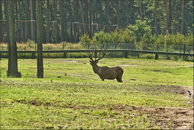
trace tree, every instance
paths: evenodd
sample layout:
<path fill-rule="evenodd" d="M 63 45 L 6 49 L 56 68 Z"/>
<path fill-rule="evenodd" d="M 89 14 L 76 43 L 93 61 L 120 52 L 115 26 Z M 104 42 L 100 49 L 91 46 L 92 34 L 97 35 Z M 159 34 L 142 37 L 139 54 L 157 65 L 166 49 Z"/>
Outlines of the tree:
<path fill-rule="evenodd" d="M 172 15 L 172 11 L 171 0 L 169 0 L 169 25 L 168 23 L 169 27 L 169 32 L 171 35 L 172 30 L 171 32 L 171 27 Z"/>
<path fill-rule="evenodd" d="M 142 20 L 143 20 L 143 16 L 141 4 L 141 0 L 138 0 L 139 4 L 139 12 Z"/>
<path fill-rule="evenodd" d="M 73 43 L 73 39 L 72 28 L 72 22 L 71 11 L 71 7 L 70 0 L 68 1 L 69 3 L 69 14 L 70 26 L 71 39 L 71 43 Z"/>
<path fill-rule="evenodd" d="M 157 0 L 155 0 L 155 12 L 154 10 L 155 14 L 155 32 L 157 35 Z"/>
<path fill-rule="evenodd" d="M 58 43 L 58 36 L 57 38 L 58 34 L 58 30 L 57 32 L 58 25 L 57 18 L 57 0 L 55 0 L 54 13 L 55 11 L 55 22 L 56 20 L 55 25 L 55 42 Z"/>
<path fill-rule="evenodd" d="M 15 0 L 15 4 L 16 16 L 16 28 L 17 32 L 16 41 L 20 40 L 19 39 L 19 34 L 18 21 L 18 7 L 17 9 L 18 0 Z"/>
<path fill-rule="evenodd" d="M 125 2 L 126 6 L 126 25 L 128 25 L 128 0 L 126 0 L 126 4 Z"/>
<path fill-rule="evenodd" d="M 83 34 L 85 31 L 85 27 L 84 22 L 83 9 L 83 0 L 81 4 L 81 1 L 79 0 L 79 3 L 81 15 L 81 20 L 83 24 L 82 25 Z"/>
<path fill-rule="evenodd" d="M 50 21 L 50 14 L 49 16 L 50 13 L 49 0 L 47 0 L 47 9 L 46 18 L 47 22 L 46 25 L 46 43 L 49 43 L 50 41 L 50 22 L 47 21 Z"/>
<path fill-rule="evenodd" d="M 32 0 L 30 0 L 30 12 L 31 20 L 35 20 L 33 18 L 33 7 Z M 34 29 L 34 25 L 33 27 L 34 23 L 35 22 L 31 21 L 31 40 L 35 39 L 34 38 L 34 30 L 33 32 Z"/>
<path fill-rule="evenodd" d="M 107 26 L 105 26 L 105 32 L 108 32 L 108 18 L 109 18 L 108 15 L 108 2 L 110 1 L 106 0 L 106 24 Z"/>
<path fill-rule="evenodd" d="M 43 62 L 42 47 L 42 18 L 41 14 L 42 16 L 41 9 L 41 2 L 42 1 L 38 0 L 36 2 L 37 13 L 36 11 L 36 35 L 37 41 L 36 39 L 37 43 L 37 78 L 43 78 Z"/>
<path fill-rule="evenodd" d="M 86 4 L 84 5 L 85 11 L 85 23 L 86 23 L 85 27 L 86 31 L 85 29 L 86 32 L 84 32 L 88 35 L 89 35 L 89 31 L 88 18 L 88 0 L 84 0 L 82 1 Z"/>
<path fill-rule="evenodd" d="M 165 4 L 166 10 L 166 29 L 168 30 L 169 29 L 168 24 L 169 20 L 168 22 L 168 0 L 165 0 L 165 2 L 166 6 Z"/>
<path fill-rule="evenodd" d="M 25 42 L 27 42 L 28 36 L 29 31 L 28 33 L 28 27 L 29 25 L 28 24 L 30 23 L 26 21 L 29 20 L 29 16 L 28 11 L 29 13 L 28 8 L 29 10 L 28 0 L 25 0 L 25 21 L 26 19 L 25 26 Z"/>
<path fill-rule="evenodd" d="M 75 23 L 76 22 L 78 22 L 78 1 L 76 0 L 74 2 L 74 22 L 73 26 L 74 24 L 74 40 L 75 44 L 77 41 L 78 33 L 77 31 L 78 27 L 77 29 L 78 23 Z"/>
<path fill-rule="evenodd" d="M 8 17 L 7 14 L 7 2 L 5 0 L 3 1 L 4 5 L 4 8 L 5 20 L 9 19 L 6 17 Z M 8 26 L 8 22 L 6 22 L 5 27 L 7 35 L 7 39 L 6 40 L 8 41 L 9 36 L 8 29 L 9 31 Z M 7 47 L 9 46 L 7 42 Z"/>
<path fill-rule="evenodd" d="M 3 21 L 2 12 L 2 0 L 0 0 L 0 43 L 3 42 L 3 22 L 2 19 Z"/>
<path fill-rule="evenodd" d="M 17 48 L 15 38 L 15 26 L 14 9 L 14 2 L 16 1 L 11 0 L 7 0 L 7 10 L 8 8 L 7 13 L 8 29 L 8 33 L 9 37 L 8 42 L 9 48 L 8 46 L 9 53 L 8 66 L 7 77 L 18 77 L 18 76 L 21 77 L 21 73 L 20 76 L 18 74 L 17 57 Z"/>
<path fill-rule="evenodd" d="M 60 8 L 60 17 L 61 31 L 60 29 L 61 37 L 61 42 L 65 41 L 64 40 L 64 13 L 63 4 L 63 0 L 59 0 Z"/>
<path fill-rule="evenodd" d="M 66 1 L 64 7 L 63 5 L 64 9 L 64 17 L 63 15 L 64 19 L 64 24 L 65 22 L 64 27 L 64 36 L 65 34 L 64 38 L 66 38 L 63 40 L 67 41 L 67 26 L 66 13 L 66 9 L 67 5 L 66 7 Z"/>
<path fill-rule="evenodd" d="M 92 7 L 91 9 L 92 4 L 92 0 L 89 0 L 89 4 L 90 8 L 89 6 L 90 10 L 90 30 L 89 33 L 90 31 L 89 35 L 91 39 L 92 37 Z"/>
<path fill-rule="evenodd" d="M 184 0 L 182 0 L 182 7 L 181 20 L 181 34 L 185 33 L 184 32 Z"/>
<path fill-rule="evenodd" d="M 114 23 L 114 0 L 112 1 L 112 5 L 111 16 L 111 24 L 113 25 Z M 112 27 L 112 32 L 113 30 L 113 26 Z"/>
<path fill-rule="evenodd" d="M 119 12 L 120 14 L 119 7 L 119 0 L 117 0 L 117 24 L 119 27 Z"/>

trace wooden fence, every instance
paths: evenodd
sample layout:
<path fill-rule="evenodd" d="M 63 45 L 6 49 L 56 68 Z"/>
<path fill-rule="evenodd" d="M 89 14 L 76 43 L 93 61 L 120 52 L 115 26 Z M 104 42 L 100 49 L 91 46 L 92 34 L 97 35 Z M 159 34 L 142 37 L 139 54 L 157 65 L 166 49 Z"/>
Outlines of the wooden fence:
<path fill-rule="evenodd" d="M 155 54 L 155 58 L 156 60 L 158 59 L 158 55 L 160 54 L 167 55 L 177 55 L 182 56 L 186 58 L 189 56 L 194 56 L 194 54 L 185 53 L 185 50 L 183 53 L 169 52 L 152 51 L 141 50 L 127 49 L 107 49 L 106 52 L 123 52 L 125 54 L 125 58 L 129 57 L 128 56 L 128 52 L 146 53 L 151 54 Z M 66 54 L 69 53 L 73 53 L 71 52 L 75 53 L 86 52 L 90 53 L 93 50 L 88 50 L 88 49 L 86 50 L 43 50 L 43 53 L 61 53 L 65 54 L 62 56 L 65 58 L 67 58 Z M 37 53 L 37 51 L 35 50 L 18 50 L 17 53 L 30 53 L 32 54 L 32 58 L 35 58 L 35 53 Z M 0 60 L 1 58 L 1 54 L 6 53 L 8 54 L 8 50 L 0 50 Z M 97 57 L 97 53 L 101 52 L 100 48 L 99 50 L 98 48 L 95 53 L 96 58 Z"/>

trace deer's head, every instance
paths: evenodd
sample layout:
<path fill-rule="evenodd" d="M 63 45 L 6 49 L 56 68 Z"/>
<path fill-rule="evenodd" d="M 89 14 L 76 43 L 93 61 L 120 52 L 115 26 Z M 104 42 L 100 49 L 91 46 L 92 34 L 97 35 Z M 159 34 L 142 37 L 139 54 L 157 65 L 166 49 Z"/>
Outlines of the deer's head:
<path fill-rule="evenodd" d="M 101 51 L 103 52 L 103 56 L 97 59 L 93 60 L 92 56 L 93 54 L 96 50 L 93 49 L 93 50 L 89 57 L 90 59 L 90 65 L 94 66 L 93 67 L 97 66 L 97 64 L 99 61 L 100 60 L 107 54 L 103 51 L 102 51 L 102 48 Z"/>

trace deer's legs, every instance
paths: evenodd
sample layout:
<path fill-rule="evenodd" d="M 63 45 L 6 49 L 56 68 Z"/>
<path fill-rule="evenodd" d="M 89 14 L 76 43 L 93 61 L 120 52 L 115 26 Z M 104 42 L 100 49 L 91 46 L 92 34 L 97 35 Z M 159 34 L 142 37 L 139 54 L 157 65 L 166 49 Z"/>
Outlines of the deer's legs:
<path fill-rule="evenodd" d="M 122 77 L 118 77 L 116 78 L 118 82 L 122 82 L 122 78 L 121 80 Z"/>

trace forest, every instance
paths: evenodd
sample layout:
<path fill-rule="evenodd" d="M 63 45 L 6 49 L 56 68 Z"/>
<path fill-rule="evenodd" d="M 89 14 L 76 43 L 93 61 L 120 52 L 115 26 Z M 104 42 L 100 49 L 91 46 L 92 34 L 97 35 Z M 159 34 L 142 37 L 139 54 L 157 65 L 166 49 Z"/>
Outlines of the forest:
<path fill-rule="evenodd" d="M 110 33 L 115 31 L 115 29 L 126 29 L 135 24 L 137 20 L 146 21 L 151 30 L 152 34 L 160 35 L 173 34 L 179 34 L 186 35 L 191 32 L 193 32 L 193 0 L 41 0 L 41 5 L 42 19 L 41 17 L 42 25 L 42 43 L 58 43 L 66 41 L 67 42 L 75 43 L 79 42 L 85 33 L 91 39 L 95 33 L 98 33 L 102 31 L 105 33 Z M 14 6 L 15 28 L 15 34 L 17 42 L 26 42 L 29 40 L 36 41 L 36 0 L 15 0 Z M 0 42 L 7 42 L 8 38 L 7 31 L 8 27 L 7 18 L 7 4 L 6 0 L 0 0 Z"/>

